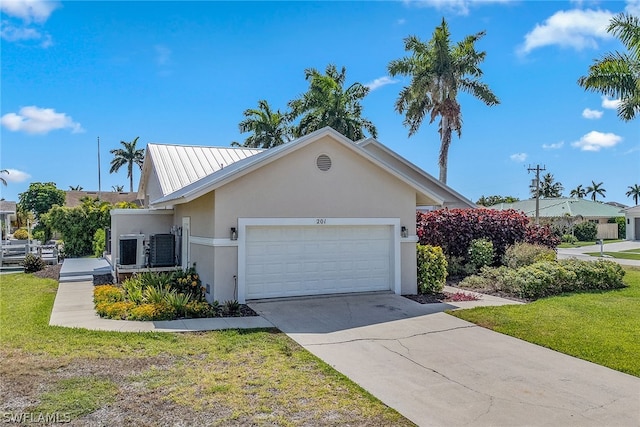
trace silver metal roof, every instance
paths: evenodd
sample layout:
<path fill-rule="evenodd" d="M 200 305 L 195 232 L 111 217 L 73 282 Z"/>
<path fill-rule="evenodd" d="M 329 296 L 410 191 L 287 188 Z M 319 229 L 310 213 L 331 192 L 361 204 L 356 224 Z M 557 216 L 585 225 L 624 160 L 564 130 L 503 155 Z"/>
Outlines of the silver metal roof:
<path fill-rule="evenodd" d="M 262 149 L 250 148 L 238 148 L 170 145 L 151 143 L 147 145 L 148 155 L 151 159 L 156 171 L 163 195 L 168 195 L 241 160 L 245 159 L 263 151 Z"/>

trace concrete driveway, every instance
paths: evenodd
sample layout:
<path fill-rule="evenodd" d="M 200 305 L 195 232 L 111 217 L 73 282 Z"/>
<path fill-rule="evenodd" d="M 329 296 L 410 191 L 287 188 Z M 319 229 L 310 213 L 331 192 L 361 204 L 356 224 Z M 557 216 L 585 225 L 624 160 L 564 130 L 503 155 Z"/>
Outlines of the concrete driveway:
<path fill-rule="evenodd" d="M 369 294 L 315 298 L 254 302 L 251 307 L 301 345 L 415 423 L 426 426 L 640 426 L 640 379 L 482 328 L 441 312 L 447 308 L 455 308 L 446 304 L 421 305 L 398 295 L 388 294 Z"/>

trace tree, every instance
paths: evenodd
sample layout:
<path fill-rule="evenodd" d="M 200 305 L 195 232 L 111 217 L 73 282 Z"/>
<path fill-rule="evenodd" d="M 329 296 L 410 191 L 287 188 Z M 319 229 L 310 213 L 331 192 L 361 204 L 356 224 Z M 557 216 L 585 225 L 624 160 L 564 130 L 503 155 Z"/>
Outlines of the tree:
<path fill-rule="evenodd" d="M 127 165 L 127 176 L 130 180 L 130 192 L 133 192 L 133 166 L 134 164 L 138 165 L 141 170 L 144 160 L 144 149 L 137 149 L 136 146 L 139 137 L 136 137 L 132 142 L 119 141 L 123 148 L 110 150 L 110 153 L 114 155 L 114 157 L 111 162 L 110 174 L 111 173 L 117 172 L 122 166 Z"/>
<path fill-rule="evenodd" d="M 51 182 L 44 183 L 38 182 L 30 184 L 27 191 L 19 194 L 19 200 L 18 204 L 23 211 L 33 212 L 35 219 L 39 220 L 41 215 L 48 212 L 54 205 L 64 205 L 65 201 L 65 194 L 64 190 L 58 189 L 55 183 Z"/>
<path fill-rule="evenodd" d="M 0 183 L 5 186 L 7 186 L 7 182 L 6 179 L 0 176 Z M 9 171 L 5 169 L 1 170 L 0 171 L 0 175 L 3 174 L 9 174 Z"/>
<path fill-rule="evenodd" d="M 75 186 L 69 186 L 69 190 L 72 191 L 82 191 L 83 189 L 83 187 L 79 185 Z"/>
<path fill-rule="evenodd" d="M 559 182 L 555 182 L 553 174 L 549 173 L 544 175 L 539 187 L 539 196 L 542 198 L 555 198 L 562 197 L 562 192 L 564 189 L 563 185 Z M 536 196 L 536 188 L 532 186 L 531 191 L 532 198 Z"/>
<path fill-rule="evenodd" d="M 635 205 L 638 205 L 638 202 L 640 198 L 640 185 L 636 184 L 632 185 L 634 186 L 628 186 L 629 191 L 625 193 L 627 197 L 629 197 L 633 198 Z"/>
<path fill-rule="evenodd" d="M 409 127 L 409 136 L 415 134 L 419 129 L 425 116 L 429 115 L 431 124 L 439 117 L 440 150 L 439 159 L 440 174 L 438 179 L 446 185 L 447 175 L 448 151 L 451 143 L 452 133 L 455 131 L 460 139 L 462 124 L 461 107 L 457 100 L 458 90 L 468 93 L 490 106 L 499 104 L 499 100 L 485 83 L 480 80 L 483 74 L 479 66 L 485 60 L 486 52 L 478 52 L 475 48 L 475 43 L 485 35 L 484 31 L 466 37 L 455 45 L 450 42 L 450 34 L 447 23 L 443 17 L 442 24 L 435 29 L 431 40 L 424 42 L 414 35 L 404 39 L 405 51 L 412 52 L 411 56 L 391 61 L 388 65 L 388 70 L 391 76 L 402 75 L 411 77 L 411 83 L 403 88 L 395 104 L 396 111 L 401 114 L 405 114 L 404 124 Z"/>
<path fill-rule="evenodd" d="M 503 203 L 513 203 L 519 201 L 519 198 L 511 196 L 502 196 L 498 195 L 486 196 L 482 195 L 475 204 L 488 207 Z"/>
<path fill-rule="evenodd" d="M 570 197 L 575 197 L 580 199 L 583 198 L 587 195 L 586 190 L 581 186 L 583 185 L 578 185 L 576 188 L 571 190 L 570 193 Z"/>
<path fill-rule="evenodd" d="M 273 112 L 266 100 L 259 100 L 257 109 L 248 109 L 243 112 L 245 118 L 239 125 L 239 129 L 241 133 L 251 132 L 254 133 L 247 138 L 242 146 L 246 147 L 261 148 L 268 149 L 285 143 L 291 141 L 292 131 L 289 125 L 289 117 L 278 110 Z M 236 143 L 234 145 L 240 145 Z"/>
<path fill-rule="evenodd" d="M 294 137 L 300 137 L 327 126 L 331 127 L 353 141 L 364 138 L 366 130 L 373 138 L 377 137 L 377 130 L 371 121 L 362 117 L 362 106 L 360 102 L 369 93 L 369 88 L 357 82 L 344 89 L 346 77 L 346 68 L 342 67 L 339 72 L 335 65 L 329 64 L 323 74 L 312 68 L 305 70 L 305 78 L 309 83 L 309 90 L 299 98 L 290 101 L 288 105 L 291 109 L 291 119 L 301 117 L 299 122 L 293 129 Z"/>
<path fill-rule="evenodd" d="M 640 17 L 622 13 L 613 17 L 606 31 L 617 37 L 626 48 L 629 53 L 621 53 L 616 51 L 608 53 L 602 58 L 595 61 L 589 68 L 589 74 L 580 78 L 577 83 L 586 90 L 600 93 L 621 100 L 618 110 L 618 116 L 625 121 L 631 121 L 640 111 Z"/>
<path fill-rule="evenodd" d="M 124 185 L 113 185 L 112 188 L 114 192 L 120 192 L 124 191 Z"/>
<path fill-rule="evenodd" d="M 602 189 L 603 182 L 597 183 L 596 185 L 595 181 L 592 181 L 592 185 L 588 186 L 586 190 L 586 194 L 589 195 L 590 193 L 592 201 L 596 201 L 597 197 L 597 195 L 601 195 L 603 198 L 607 197 L 603 194 L 607 191 L 603 188 Z"/>

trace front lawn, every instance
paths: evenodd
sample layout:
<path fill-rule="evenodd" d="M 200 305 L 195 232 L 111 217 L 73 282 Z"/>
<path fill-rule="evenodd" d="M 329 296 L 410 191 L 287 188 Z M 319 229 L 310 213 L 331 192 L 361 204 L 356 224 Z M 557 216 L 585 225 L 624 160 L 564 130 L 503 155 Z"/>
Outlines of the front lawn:
<path fill-rule="evenodd" d="M 627 251 L 614 252 L 610 252 L 604 251 L 603 254 L 611 257 L 621 259 L 636 260 L 640 260 L 640 251 L 636 250 L 625 250 Z M 586 254 L 595 257 L 600 257 L 600 252 L 590 252 Z"/>
<path fill-rule="evenodd" d="M 629 287 L 615 290 L 567 294 L 543 299 L 524 305 L 512 305 L 497 307 L 484 307 L 448 312 L 450 314 L 487 328 L 636 376 L 640 376 L 640 286 L 640 268 L 626 268 L 625 282 Z"/>
<path fill-rule="evenodd" d="M 159 425 L 362 425 L 379 426 L 412 424 L 301 347 L 277 330 L 223 331 L 200 333 L 120 333 L 47 326 L 57 287 L 56 281 L 23 274 L 3 275 L 0 281 L 0 409 L 6 419 L 27 415 L 26 421 L 40 417 L 55 417 L 62 421 L 75 420 L 79 424 L 152 426 Z"/>

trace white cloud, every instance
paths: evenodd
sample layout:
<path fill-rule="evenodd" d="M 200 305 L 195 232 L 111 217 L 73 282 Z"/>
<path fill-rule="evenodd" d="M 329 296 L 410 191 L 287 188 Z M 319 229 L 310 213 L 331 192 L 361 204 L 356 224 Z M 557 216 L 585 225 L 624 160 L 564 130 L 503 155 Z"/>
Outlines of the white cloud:
<path fill-rule="evenodd" d="M 36 22 L 41 23 L 45 22 L 49 17 L 53 11 L 61 6 L 59 2 L 46 0 L 6 0 L 1 2 L 0 3 L 0 10 L 4 13 L 10 16 L 21 19 L 26 23 Z"/>
<path fill-rule="evenodd" d="M 619 99 L 610 99 L 606 96 L 602 96 L 602 102 L 601 106 L 606 109 L 617 109 L 622 101 Z"/>
<path fill-rule="evenodd" d="M 421 7 L 431 7 L 440 10 L 450 11 L 462 15 L 468 15 L 471 6 L 495 3 L 507 3 L 513 0 L 403 0 L 406 5 Z"/>
<path fill-rule="evenodd" d="M 2 173 L 2 178 L 8 182 L 17 183 L 24 182 L 32 176 L 25 172 L 19 170 L 7 168 L 7 173 Z"/>
<path fill-rule="evenodd" d="M 582 113 L 582 117 L 588 119 L 600 119 L 603 115 L 603 111 L 596 110 L 592 110 L 588 108 L 585 108 Z"/>
<path fill-rule="evenodd" d="M 524 44 L 519 47 L 519 54 L 526 54 L 537 48 L 552 45 L 572 48 L 579 50 L 589 47 L 596 48 L 598 39 L 608 39 L 613 37 L 605 31 L 613 14 L 605 10 L 587 10 L 574 9 L 566 11 L 559 11 L 550 17 L 542 24 L 537 24 L 533 30 L 526 34 Z"/>
<path fill-rule="evenodd" d="M 579 138 L 581 139 L 570 144 L 574 147 L 578 148 L 582 151 L 599 151 L 603 148 L 609 148 L 615 146 L 624 139 L 622 137 L 612 133 L 603 133 L 596 131 L 592 131 Z"/>
<path fill-rule="evenodd" d="M 627 4 L 625 8 L 625 12 L 635 16 L 640 16 L 640 0 L 627 0 Z"/>
<path fill-rule="evenodd" d="M 54 109 L 46 108 L 41 108 L 34 106 L 21 107 L 19 114 L 13 113 L 8 113 L 1 117 L 0 122 L 2 125 L 11 131 L 22 131 L 31 134 L 45 134 L 53 130 L 60 129 L 71 129 L 71 133 L 80 133 L 85 131 L 78 122 L 74 122 L 72 118 L 64 113 L 57 113 Z"/>
<path fill-rule="evenodd" d="M 509 156 L 512 161 L 519 162 L 523 162 L 527 159 L 528 155 L 525 153 L 516 153 Z"/>
<path fill-rule="evenodd" d="M 560 141 L 560 142 L 549 144 L 544 144 L 543 143 L 542 148 L 546 150 L 550 150 L 561 149 L 564 145 L 564 141 Z"/>
<path fill-rule="evenodd" d="M 158 65 L 165 65 L 170 62 L 172 52 L 169 48 L 163 45 L 155 45 L 154 47 L 156 54 L 156 61 Z"/>
<path fill-rule="evenodd" d="M 391 78 L 387 76 L 382 76 L 384 77 L 377 78 L 372 81 L 365 84 L 363 84 L 371 90 L 369 91 L 373 91 L 383 86 L 397 83 L 398 81 Z"/>
<path fill-rule="evenodd" d="M 397 20 L 396 19 L 396 24 L 399 25 L 404 25 L 406 23 L 406 19 L 402 18 L 401 18 Z"/>

